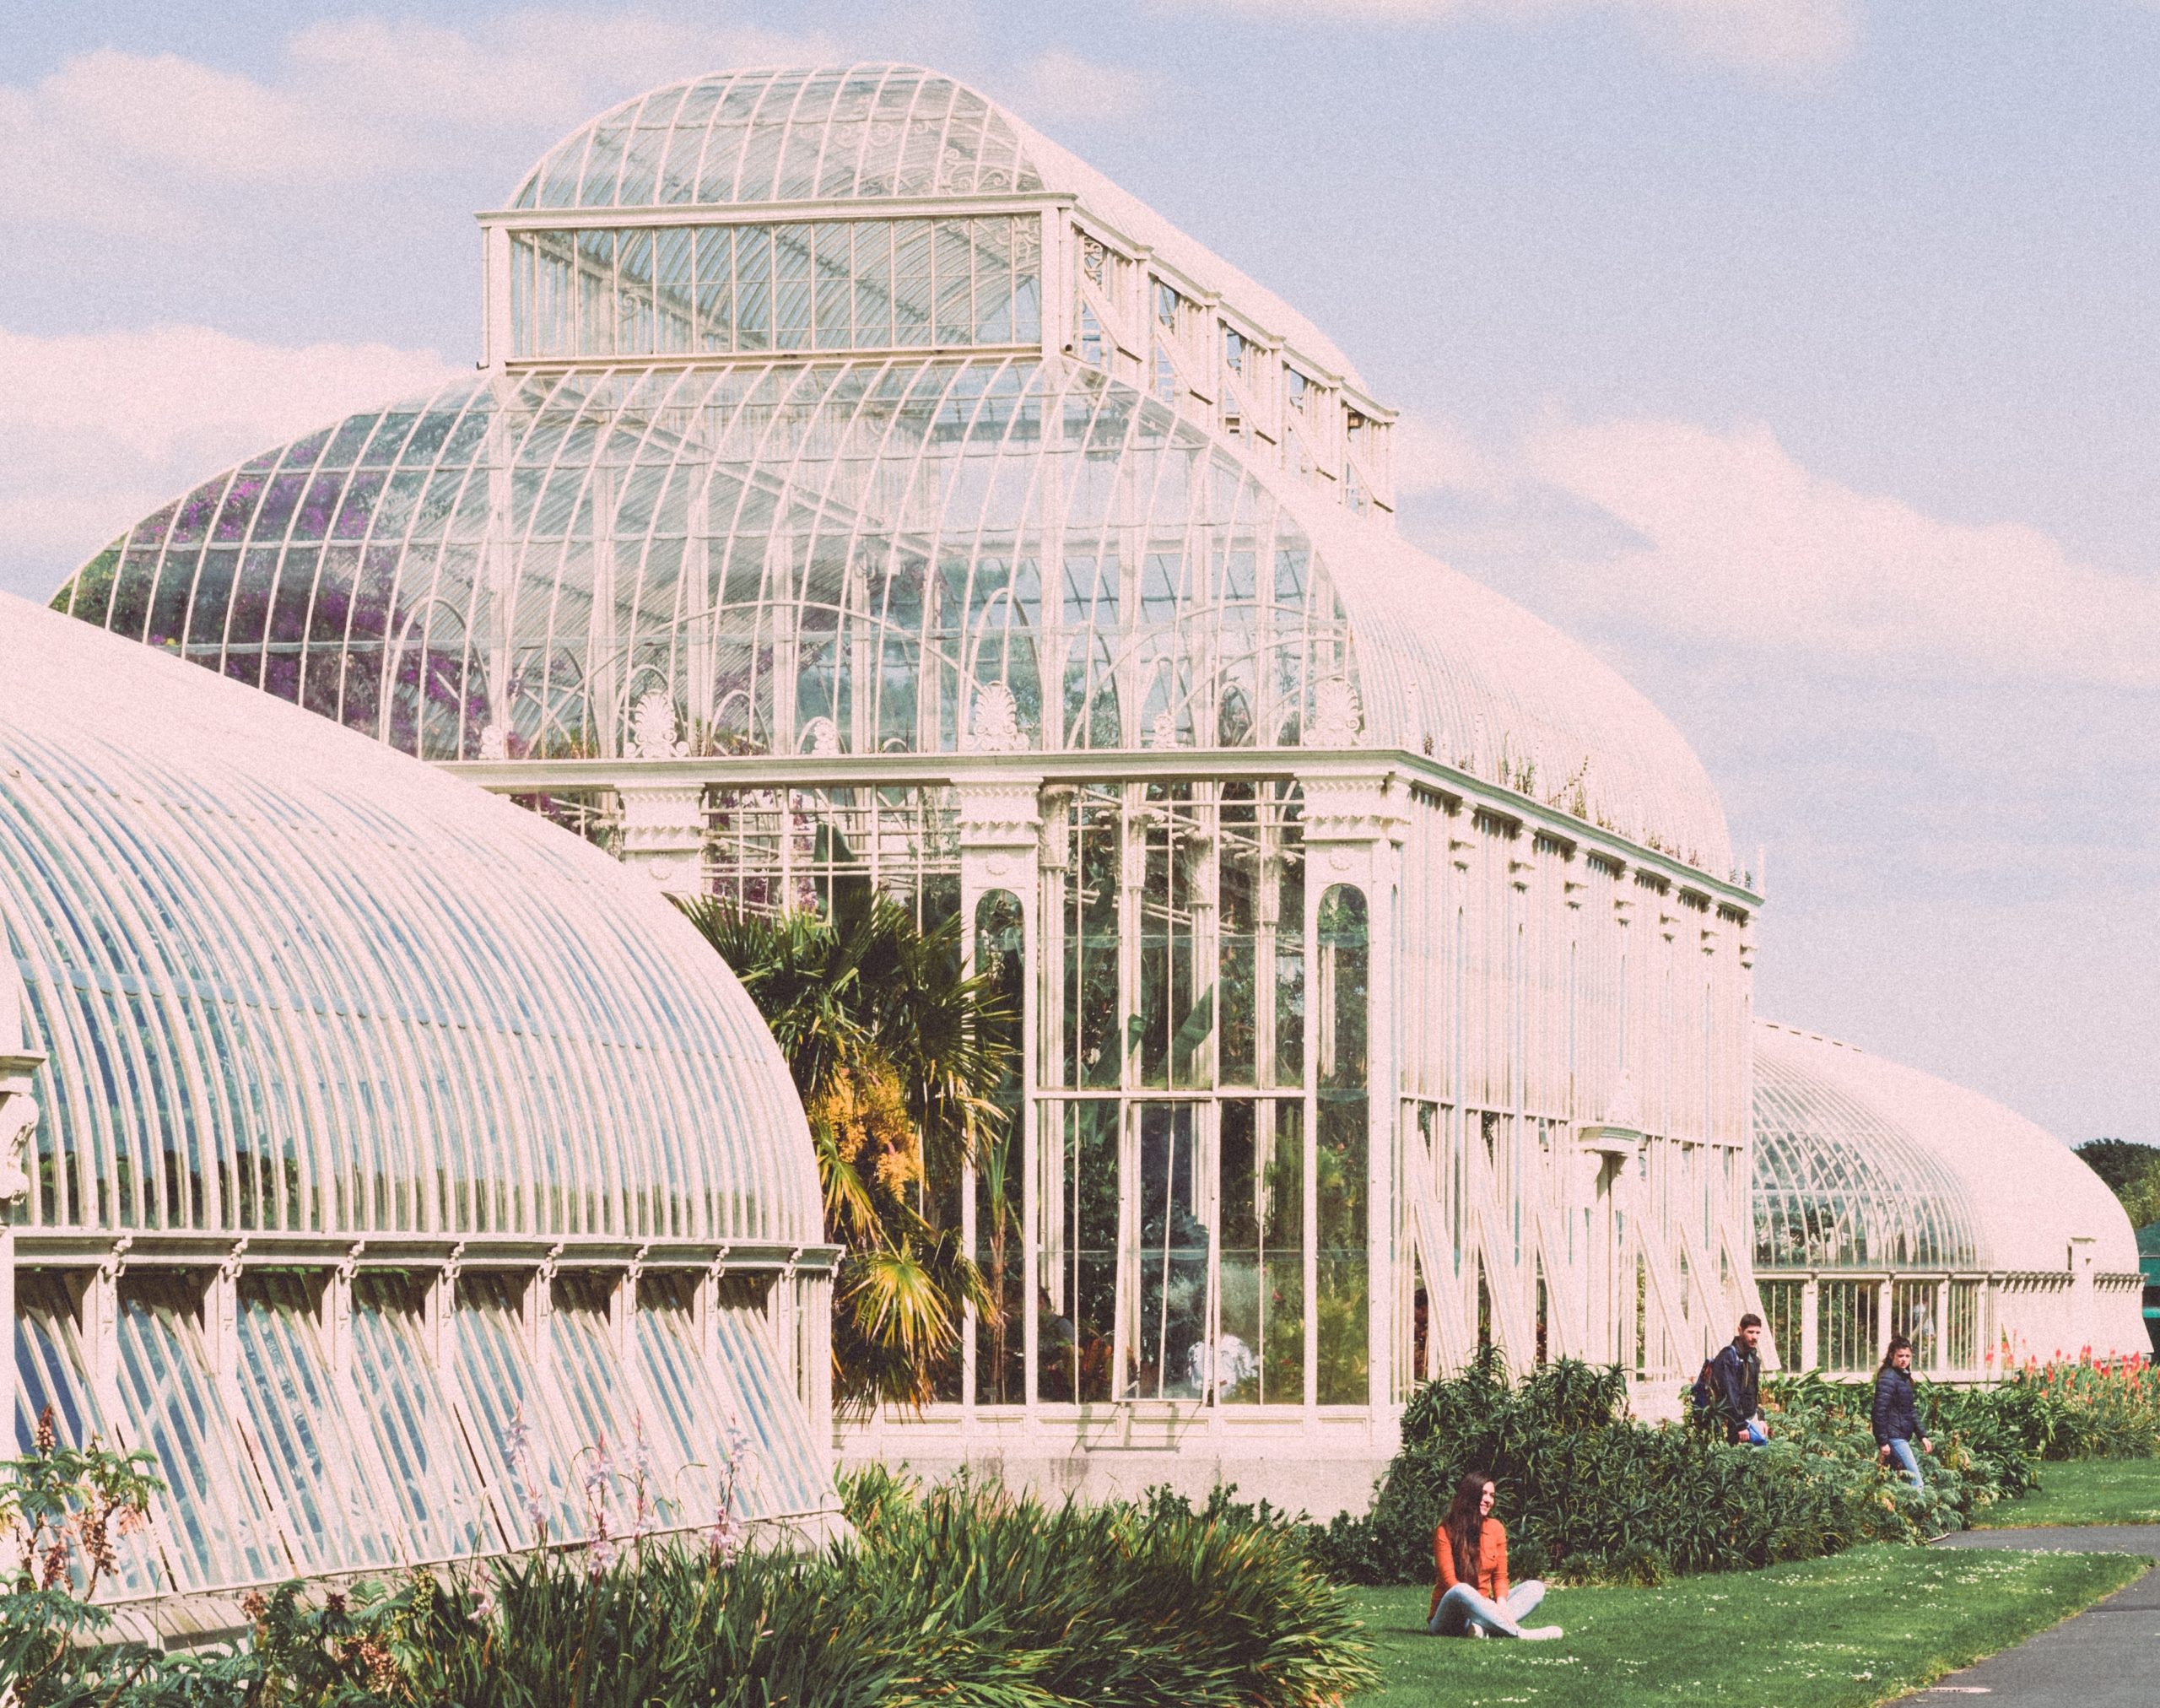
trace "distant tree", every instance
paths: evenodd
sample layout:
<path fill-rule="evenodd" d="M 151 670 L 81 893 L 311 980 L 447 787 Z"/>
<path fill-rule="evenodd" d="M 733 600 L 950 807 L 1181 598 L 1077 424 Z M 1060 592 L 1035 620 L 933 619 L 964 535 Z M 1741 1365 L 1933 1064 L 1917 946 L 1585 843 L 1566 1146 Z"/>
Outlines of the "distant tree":
<path fill-rule="evenodd" d="M 864 1411 L 883 1402 L 922 1406 L 957 1354 L 967 1304 L 990 1321 L 996 1306 L 960 1241 L 958 1187 L 964 1160 L 977 1160 L 1000 1116 L 995 1103 L 1018 1033 L 993 979 L 965 972 L 959 921 L 920 929 L 905 908 L 864 888 L 835 895 L 829 916 L 808 910 L 773 916 L 736 909 L 711 897 L 681 902 L 683 911 L 736 973 L 775 1035 L 802 1100 L 817 1153 L 828 1236 L 847 1251 L 835 1286 L 834 1348 L 836 1402 L 845 1409 Z"/>
<path fill-rule="evenodd" d="M 2075 1147 L 2075 1154 L 2098 1174 L 2112 1191 L 2120 1195 L 2160 1161 L 2160 1147 L 2112 1138 L 2099 1138 Z"/>
<path fill-rule="evenodd" d="M 2141 1228 L 2160 1221 L 2160 1147 L 2104 1137 L 2077 1146 L 2075 1153 L 2103 1179 L 2122 1203 L 2134 1227 Z"/>

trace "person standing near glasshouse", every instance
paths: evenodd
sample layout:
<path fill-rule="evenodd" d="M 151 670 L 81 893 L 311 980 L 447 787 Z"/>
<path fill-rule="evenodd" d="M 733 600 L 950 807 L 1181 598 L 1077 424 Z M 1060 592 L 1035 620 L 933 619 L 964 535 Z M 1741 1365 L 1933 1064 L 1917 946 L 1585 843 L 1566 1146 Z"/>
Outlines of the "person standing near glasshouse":
<path fill-rule="evenodd" d="M 1871 1421 L 1880 1462 L 1887 1464 L 1894 1458 L 1909 1477 L 1915 1491 L 1925 1491 L 1925 1484 L 1914 1444 L 1918 1441 L 1920 1451 L 1931 1452 L 1931 1442 L 1920 1431 L 1914 1386 L 1910 1374 L 1913 1351 L 1911 1341 L 1901 1335 L 1893 1337 L 1876 1382 Z"/>
<path fill-rule="evenodd" d="M 1734 1339 L 1711 1358 L 1707 1373 L 1707 1400 L 1729 1443 L 1736 1444 L 1745 1439 L 1758 1446 L 1768 1437 L 1768 1429 L 1756 1421 L 1760 1402 L 1761 1364 L 1758 1349 L 1763 1330 L 1762 1318 L 1751 1311 L 1742 1316 Z"/>
<path fill-rule="evenodd" d="M 1533 1579 L 1510 1587 L 1508 1577 L 1506 1533 L 1504 1525 L 1492 1516 L 1496 1494 L 1492 1478 L 1475 1471 L 1461 1479 L 1448 1514 L 1434 1532 L 1435 1581 L 1427 1626 L 1431 1635 L 1549 1640 L 1563 1635 L 1558 1625 L 1523 1629 L 1520 1620 L 1538 1605 L 1546 1593 L 1542 1583 Z"/>

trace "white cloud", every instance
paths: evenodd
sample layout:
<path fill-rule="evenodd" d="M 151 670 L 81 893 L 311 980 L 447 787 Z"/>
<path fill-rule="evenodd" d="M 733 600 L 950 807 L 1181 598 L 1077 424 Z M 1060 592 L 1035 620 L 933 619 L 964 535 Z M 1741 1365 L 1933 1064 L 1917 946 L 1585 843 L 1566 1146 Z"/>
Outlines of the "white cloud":
<path fill-rule="evenodd" d="M 1041 54 L 1021 67 L 1018 78 L 1019 105 L 1025 116 L 1047 123 L 1125 121 L 1139 116 L 1158 106 L 1163 94 L 1162 80 L 1151 72 L 1098 63 L 1063 49 Z"/>
<path fill-rule="evenodd" d="M 435 387 L 464 372 L 435 352 L 370 344 L 264 345 L 201 327 L 170 326 L 134 331 L 39 338 L 0 331 L 0 581 L 35 596 L 48 592 L 84 559 L 154 507 L 215 470 L 358 409 Z"/>
<path fill-rule="evenodd" d="M 1854 0 L 1196 0 L 1218 9 L 1293 19 L 1336 17 L 1396 24 L 1434 24 L 1486 18 L 1526 23 L 1601 12 L 1626 17 L 1651 35 L 1680 49 L 1720 62 L 1771 71 L 1803 71 L 1835 63 L 1850 52 L 1859 35 Z"/>
<path fill-rule="evenodd" d="M 1481 452 L 1446 428 L 1426 426 L 1410 435 L 1402 489 L 1454 490 L 1532 519 L 1563 498 L 1590 515 L 1539 571 L 1579 617 L 1600 625 L 1619 623 L 1723 647 L 1804 649 L 1856 666 L 2131 688 L 2160 687 L 2160 586 L 2076 564 L 2046 533 L 2014 523 L 1946 522 L 1897 499 L 1867 494 L 1810 473 L 1761 424 L 1720 434 L 1675 420 L 1626 419 L 1546 428 L 1503 458 Z"/>
<path fill-rule="evenodd" d="M 566 130 L 615 100 L 658 83 L 731 64 L 831 57 L 826 41 L 754 29 L 694 27 L 637 17 L 537 10 L 510 13 L 464 32 L 416 19 L 362 16 L 320 22 L 288 39 L 276 73 L 262 81 L 168 54 L 143 55 L 105 48 L 73 57 L 35 84 L 0 85 L 0 212 L 24 219 L 119 230 L 172 230 L 186 218 L 174 197 L 194 191 L 352 182 L 424 165 L 474 141 Z"/>

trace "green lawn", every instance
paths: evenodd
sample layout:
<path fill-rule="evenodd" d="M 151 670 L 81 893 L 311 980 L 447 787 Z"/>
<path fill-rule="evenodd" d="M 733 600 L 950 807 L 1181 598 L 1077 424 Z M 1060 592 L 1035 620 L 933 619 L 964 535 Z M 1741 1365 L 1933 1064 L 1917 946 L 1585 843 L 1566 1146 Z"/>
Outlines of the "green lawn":
<path fill-rule="evenodd" d="M 2039 1468 L 2040 1489 L 2022 1498 L 2000 1503 L 1976 1515 L 1976 1527 L 2006 1527 L 2046 1525 L 2142 1524 L 2160 1522 L 2160 1460 L 2090 1460 L 2044 1463 Z"/>
<path fill-rule="evenodd" d="M 1430 1638 L 1422 1630 L 1428 1588 L 1354 1591 L 1374 1646 L 1383 1685 L 1355 1699 L 1357 1708 L 1469 1708 L 1481 1705 L 1592 1705 L 1596 1708 L 1666 1708 L 1677 1702 L 1717 1702 L 1741 1708 L 1865 1708 L 2023 1640 L 2135 1579 L 2146 1563 L 2128 1556 L 1933 1550 L 1878 1544 L 1836 1557 L 1746 1573 L 1693 1577 L 1663 1589 L 1558 1589 L 1532 1619 L 1564 1625 L 1563 1639 L 1538 1643 Z"/>

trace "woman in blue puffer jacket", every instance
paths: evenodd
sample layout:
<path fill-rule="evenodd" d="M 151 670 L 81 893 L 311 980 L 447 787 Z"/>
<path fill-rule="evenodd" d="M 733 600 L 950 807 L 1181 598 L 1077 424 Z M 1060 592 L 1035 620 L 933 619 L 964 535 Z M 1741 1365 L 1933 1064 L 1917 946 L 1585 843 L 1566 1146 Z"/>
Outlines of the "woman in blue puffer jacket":
<path fill-rule="evenodd" d="M 1931 1443 L 1920 1431 L 1914 1387 L 1910 1374 L 1913 1348 L 1909 1338 L 1893 1335 L 1876 1379 L 1872 1408 L 1872 1429 L 1880 1462 L 1887 1464 L 1893 1457 L 1905 1472 L 1917 1492 L 1925 1487 L 1914 1445 L 1921 1451 L 1931 1452 Z"/>

